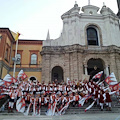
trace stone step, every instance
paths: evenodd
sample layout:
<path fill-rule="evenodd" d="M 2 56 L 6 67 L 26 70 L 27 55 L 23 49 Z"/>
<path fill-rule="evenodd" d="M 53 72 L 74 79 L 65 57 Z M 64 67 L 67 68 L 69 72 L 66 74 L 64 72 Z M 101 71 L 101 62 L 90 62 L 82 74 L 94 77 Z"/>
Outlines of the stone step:
<path fill-rule="evenodd" d="M 102 111 L 98 108 L 100 107 L 95 106 L 95 105 L 90 109 L 86 112 L 83 111 L 92 103 L 89 102 L 84 104 L 84 106 L 80 107 L 76 106 L 74 107 L 70 105 L 66 111 L 65 115 L 66 114 L 86 114 L 93 113 L 91 114 L 96 113 L 102 113 L 100 112 L 105 113 L 103 112 L 108 113 L 119 113 L 120 111 L 120 103 L 118 103 L 118 101 L 114 98 L 112 98 L 113 102 L 112 100 L 112 111 L 106 111 L 106 107 L 105 106 L 103 111 Z M 0 112 L 0 114 L 2 114 L 7 115 L 5 114 L 14 115 L 24 115 L 22 113 L 18 113 L 15 109 L 15 105 L 14 108 L 14 113 L 8 113 L 7 108 L 8 108 L 8 104 L 6 104 L 5 109 L 5 111 L 4 112 Z M 41 109 L 41 115 L 45 115 L 46 110 L 47 112 L 47 107 L 42 106 Z M 32 115 L 32 112 L 31 113 L 30 111 L 30 115 Z M 32 110 L 32 109 L 31 107 L 31 112 Z"/>
<path fill-rule="evenodd" d="M 84 112 L 84 109 L 67 109 L 65 114 L 79 114 L 92 113 L 92 114 L 95 113 L 102 113 L 100 112 L 104 113 L 102 112 L 109 113 L 119 113 L 120 111 L 120 109 L 118 108 L 112 108 L 112 111 L 106 111 L 105 107 L 103 111 L 102 111 L 99 109 L 91 109 L 93 108 L 90 109 L 86 112 Z M 24 115 L 22 113 L 18 113 L 15 109 L 14 112 L 15 113 L 8 113 L 6 109 L 4 112 L 0 112 L 1 115 L 7 115 L 5 114 L 14 115 Z M 46 110 L 45 109 L 41 109 L 41 115 L 45 115 Z M 29 114 L 32 115 L 32 112 Z"/>

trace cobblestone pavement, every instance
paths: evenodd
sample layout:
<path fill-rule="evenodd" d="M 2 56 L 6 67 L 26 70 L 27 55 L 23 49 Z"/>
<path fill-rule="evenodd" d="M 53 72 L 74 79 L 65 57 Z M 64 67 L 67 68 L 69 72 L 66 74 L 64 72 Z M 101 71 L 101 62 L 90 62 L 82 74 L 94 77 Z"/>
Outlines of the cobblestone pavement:
<path fill-rule="evenodd" d="M 111 113 L 113 114 L 109 113 L 111 114 L 107 113 L 103 113 L 101 114 L 85 114 L 71 115 L 54 116 L 46 116 L 42 115 L 38 117 L 39 116 L 30 116 L 16 115 L 0 115 L 0 120 L 120 120 L 120 113 Z"/>

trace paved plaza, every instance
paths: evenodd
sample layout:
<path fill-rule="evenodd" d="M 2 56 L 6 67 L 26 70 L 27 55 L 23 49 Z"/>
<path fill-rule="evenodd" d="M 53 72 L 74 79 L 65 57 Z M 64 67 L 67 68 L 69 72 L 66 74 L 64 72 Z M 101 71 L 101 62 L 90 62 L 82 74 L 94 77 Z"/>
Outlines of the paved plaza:
<path fill-rule="evenodd" d="M 46 116 L 42 115 L 38 117 L 37 115 L 37 117 L 31 116 L 16 115 L 0 115 L 0 120 L 120 120 L 120 113 L 103 113 L 101 114 L 84 114 L 70 115 L 55 116 Z"/>

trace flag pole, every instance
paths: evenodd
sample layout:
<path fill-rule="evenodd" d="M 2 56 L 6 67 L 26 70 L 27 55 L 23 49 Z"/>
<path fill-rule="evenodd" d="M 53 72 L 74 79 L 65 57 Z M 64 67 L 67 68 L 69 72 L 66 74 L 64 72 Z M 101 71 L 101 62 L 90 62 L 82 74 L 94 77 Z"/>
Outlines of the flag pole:
<path fill-rule="evenodd" d="M 16 46 L 15 57 L 14 66 L 13 73 L 13 77 L 15 77 L 16 64 L 17 57 L 17 53 L 18 43 L 18 39 L 16 42 Z"/>
<path fill-rule="evenodd" d="M 15 39 L 16 43 L 15 56 L 14 65 L 13 72 L 13 76 L 15 79 L 15 72 L 16 68 L 17 56 L 18 43 L 18 39 L 20 35 L 21 34 L 17 32 L 16 38 Z"/>

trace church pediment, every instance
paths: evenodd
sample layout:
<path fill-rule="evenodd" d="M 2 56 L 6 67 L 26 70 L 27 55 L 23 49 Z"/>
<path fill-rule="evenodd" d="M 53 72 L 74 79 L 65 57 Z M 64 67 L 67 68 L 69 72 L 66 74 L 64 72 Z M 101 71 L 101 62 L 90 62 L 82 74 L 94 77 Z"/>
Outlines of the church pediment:
<path fill-rule="evenodd" d="M 78 4 L 75 4 L 73 8 L 72 8 L 68 11 L 64 13 L 61 17 L 63 19 L 65 17 L 75 13 L 79 13 L 80 9 L 80 7 L 78 7 Z"/>
<path fill-rule="evenodd" d="M 91 5 L 87 5 L 87 6 L 82 7 L 82 11 L 85 12 L 82 14 L 97 14 L 98 10 L 99 12 L 99 7 Z"/>

